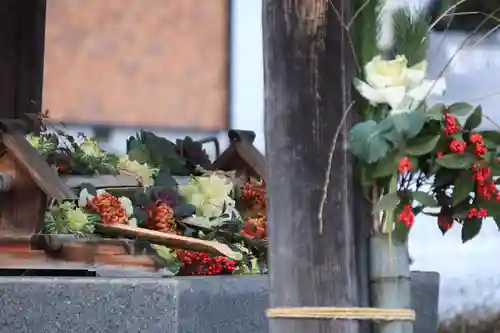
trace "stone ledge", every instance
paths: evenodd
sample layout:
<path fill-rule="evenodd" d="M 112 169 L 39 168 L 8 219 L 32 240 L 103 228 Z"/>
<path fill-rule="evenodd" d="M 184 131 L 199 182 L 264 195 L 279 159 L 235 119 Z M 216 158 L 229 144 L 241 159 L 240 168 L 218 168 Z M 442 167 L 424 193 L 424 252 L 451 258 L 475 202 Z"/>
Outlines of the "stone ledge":
<path fill-rule="evenodd" d="M 269 331 L 264 311 L 268 306 L 268 280 L 267 276 L 243 277 L 231 277 L 169 278 L 165 279 L 145 278 L 0 278 L 0 333 L 143 333 L 264 333 Z M 428 273 L 417 272 L 411 275 L 415 284 L 413 289 L 418 321 L 416 327 L 420 327 L 419 322 L 425 323 L 425 331 L 416 329 L 414 333 L 431 333 L 433 327 L 437 327 L 437 285 L 440 279 L 437 274 L 429 280 Z"/>

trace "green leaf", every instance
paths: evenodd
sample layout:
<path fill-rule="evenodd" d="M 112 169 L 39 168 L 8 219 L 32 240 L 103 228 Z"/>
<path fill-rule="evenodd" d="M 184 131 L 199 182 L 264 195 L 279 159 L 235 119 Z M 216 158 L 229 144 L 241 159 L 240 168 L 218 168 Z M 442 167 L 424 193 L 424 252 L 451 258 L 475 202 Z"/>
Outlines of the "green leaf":
<path fill-rule="evenodd" d="M 465 103 L 459 102 L 461 103 L 455 103 L 449 106 L 447 110 L 447 112 L 452 114 L 456 116 L 466 116 L 471 113 L 473 109 L 474 109 L 472 105 Z"/>
<path fill-rule="evenodd" d="M 424 113 L 417 111 L 412 112 L 403 113 L 391 116 L 388 119 L 392 120 L 398 132 L 404 136 L 411 139 L 412 138 L 419 134 L 426 120 Z"/>
<path fill-rule="evenodd" d="M 488 212 L 489 217 L 490 216 L 500 216 L 500 204 L 493 199 L 494 200 L 491 200 L 477 199 L 477 203 L 479 207 L 485 208 Z"/>
<path fill-rule="evenodd" d="M 461 170 L 460 174 L 456 180 L 455 179 L 454 186 L 452 196 L 452 206 L 455 206 L 461 203 L 465 200 L 469 198 L 470 193 L 474 191 L 474 181 L 472 177 L 472 171 L 468 170 Z"/>
<path fill-rule="evenodd" d="M 177 219 L 181 219 L 194 215 L 196 212 L 196 207 L 190 204 L 182 204 L 174 207 L 173 210 L 174 215 Z"/>
<path fill-rule="evenodd" d="M 406 150 L 406 154 L 414 156 L 421 156 L 432 152 L 435 148 L 440 138 L 440 134 L 435 136 L 427 136 L 419 138 L 409 141 Z"/>
<path fill-rule="evenodd" d="M 137 219 L 138 224 L 140 224 L 144 222 L 148 219 L 148 215 L 146 211 L 145 210 L 138 207 L 135 207 L 133 216 Z"/>
<path fill-rule="evenodd" d="M 493 216 L 493 218 L 496 224 L 499 231 L 500 231 L 500 215 L 495 215 L 497 216 Z"/>
<path fill-rule="evenodd" d="M 170 188 L 175 188 L 179 185 L 178 184 L 171 174 L 170 174 L 166 172 L 160 172 L 155 176 L 154 180 L 155 186 Z"/>
<path fill-rule="evenodd" d="M 467 220 L 463 221 L 461 236 L 463 244 L 464 243 L 472 239 L 476 236 L 477 236 L 481 229 L 482 225 L 482 219 L 478 218 Z"/>
<path fill-rule="evenodd" d="M 493 131 L 489 130 L 491 131 L 483 131 L 477 132 L 482 135 L 484 140 L 486 141 L 486 140 L 494 143 L 498 146 L 500 146 L 500 131 Z"/>
<path fill-rule="evenodd" d="M 442 120 L 443 118 L 443 114 L 446 109 L 446 106 L 443 104 L 436 104 L 427 110 L 425 114 L 426 118 L 432 120 Z"/>
<path fill-rule="evenodd" d="M 181 267 L 181 263 L 176 254 L 175 251 L 165 246 L 153 244 L 150 246 L 155 250 L 157 255 L 165 266 L 172 275 L 175 275 L 179 273 Z"/>
<path fill-rule="evenodd" d="M 476 160 L 476 158 L 471 155 L 467 154 L 449 154 L 443 156 L 440 158 L 436 159 L 436 163 L 446 168 L 451 169 L 469 169 Z"/>
<path fill-rule="evenodd" d="M 379 161 L 373 168 L 373 173 L 370 177 L 374 179 L 387 177 L 396 172 L 397 166 L 398 161 L 396 157 L 396 154 L 393 153 L 388 155 L 384 158 Z"/>
<path fill-rule="evenodd" d="M 392 231 L 394 240 L 399 242 L 404 243 L 407 241 L 410 229 L 404 223 L 400 221 L 396 221 L 395 224 L 394 230 Z"/>
<path fill-rule="evenodd" d="M 86 189 L 90 195 L 95 195 L 97 193 L 97 189 L 93 184 L 87 183 L 82 183 L 80 186 L 81 190 Z"/>
<path fill-rule="evenodd" d="M 390 148 L 389 144 L 387 142 L 381 135 L 381 133 L 384 129 L 378 126 L 376 122 L 372 120 L 356 124 L 350 131 L 349 140 L 349 147 L 354 155 L 361 160 L 368 163 L 372 163 L 377 161 L 387 154 Z"/>
<path fill-rule="evenodd" d="M 482 108 L 481 106 L 477 106 L 474 110 L 473 112 L 468 118 L 464 126 L 465 129 L 472 129 L 476 128 L 481 124 L 483 115 Z"/>
<path fill-rule="evenodd" d="M 144 205 L 148 204 L 152 201 L 144 191 L 145 190 L 140 189 L 136 191 L 133 196 L 133 201 L 135 205 Z"/>
<path fill-rule="evenodd" d="M 142 164 L 144 163 L 148 163 L 150 155 L 148 149 L 144 146 L 137 146 L 139 147 L 132 148 L 127 154 L 130 160 L 133 160 L 138 162 Z"/>
<path fill-rule="evenodd" d="M 390 193 L 385 195 L 375 204 L 374 211 L 376 212 L 393 209 L 397 206 L 400 200 L 400 199 L 397 193 Z"/>
<path fill-rule="evenodd" d="M 434 195 L 421 191 L 415 191 L 417 192 L 413 192 L 413 199 L 417 201 L 421 204 L 427 207 L 434 207 L 438 206 L 438 203 L 434 196 Z"/>

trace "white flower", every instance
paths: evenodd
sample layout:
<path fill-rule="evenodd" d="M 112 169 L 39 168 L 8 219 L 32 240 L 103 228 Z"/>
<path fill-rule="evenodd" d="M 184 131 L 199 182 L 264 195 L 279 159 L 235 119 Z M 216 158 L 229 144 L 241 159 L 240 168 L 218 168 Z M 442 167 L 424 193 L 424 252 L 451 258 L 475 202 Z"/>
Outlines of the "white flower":
<path fill-rule="evenodd" d="M 185 197 L 187 202 L 197 208 L 197 214 L 206 217 L 220 217 L 224 212 L 224 207 L 226 210 L 231 210 L 235 205 L 235 201 L 230 196 L 234 186 L 230 179 L 226 177 L 213 174 L 206 177 L 196 177 L 191 179 L 188 185 L 184 186 L 180 186 L 180 193 Z"/>
<path fill-rule="evenodd" d="M 138 222 L 136 218 L 132 218 L 128 220 L 128 225 L 132 227 L 136 227 L 138 226 Z"/>
<path fill-rule="evenodd" d="M 430 95 L 442 95 L 446 88 L 445 81 L 441 78 L 435 81 L 425 80 L 427 65 L 426 60 L 409 68 L 407 66 L 407 60 L 405 56 L 398 55 L 394 60 L 385 61 L 379 56 L 374 57 L 365 67 L 365 72 L 366 82 L 359 80 L 355 80 L 355 86 L 362 96 L 366 98 L 372 105 L 387 104 L 391 107 L 393 113 L 406 112 L 414 110 L 418 105 Z"/>
<path fill-rule="evenodd" d="M 125 210 L 127 214 L 127 216 L 131 216 L 133 214 L 134 210 L 134 208 L 132 202 L 128 197 L 123 197 L 123 196 L 118 199 Z"/>
<path fill-rule="evenodd" d="M 158 173 L 158 169 L 149 167 L 146 163 L 142 164 L 134 160 L 130 160 L 127 155 L 120 158 L 118 163 L 117 168 L 120 173 L 129 175 L 135 177 L 141 186 L 145 187 L 149 187 L 154 185 L 154 181 L 153 177 Z"/>
<path fill-rule="evenodd" d="M 85 188 L 83 188 L 80 193 L 79 196 L 78 203 L 78 207 L 83 208 L 87 207 L 91 201 L 93 197 L 93 195 L 89 193 L 87 189 Z M 96 196 L 99 197 L 103 194 L 108 192 L 104 191 L 106 190 L 100 189 L 96 191 Z"/>
<path fill-rule="evenodd" d="M 105 156 L 105 152 L 101 148 L 96 140 L 90 139 L 85 137 L 83 142 L 79 145 L 79 147 L 82 151 L 85 157 L 101 158 L 101 157 Z"/>

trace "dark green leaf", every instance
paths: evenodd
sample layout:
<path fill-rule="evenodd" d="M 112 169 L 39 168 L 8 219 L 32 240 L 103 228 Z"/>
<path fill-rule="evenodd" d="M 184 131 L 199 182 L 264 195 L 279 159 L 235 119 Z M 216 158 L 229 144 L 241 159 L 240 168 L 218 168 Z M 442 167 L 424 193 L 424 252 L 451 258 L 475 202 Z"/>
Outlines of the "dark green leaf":
<path fill-rule="evenodd" d="M 144 146 L 140 146 L 142 147 L 137 147 L 130 150 L 127 154 L 130 160 L 134 160 L 142 164 L 143 163 L 148 163 L 149 161 L 150 155 L 148 149 Z"/>
<path fill-rule="evenodd" d="M 89 194 L 94 195 L 97 193 L 97 190 L 95 186 L 89 183 L 82 183 L 80 186 L 80 187 L 82 190 L 85 189 L 87 190 Z"/>
<path fill-rule="evenodd" d="M 155 176 L 154 180 L 155 186 L 170 188 L 174 188 L 178 186 L 177 182 L 176 181 L 173 176 L 168 173 L 164 172 L 160 172 Z"/>
<path fill-rule="evenodd" d="M 219 229 L 223 231 L 226 231 L 232 233 L 236 233 L 240 231 L 242 229 L 243 225 L 243 221 L 239 220 L 231 220 L 227 221 L 223 221 L 225 222 L 219 226 Z"/>
<path fill-rule="evenodd" d="M 435 199 L 434 195 L 425 192 L 419 191 L 415 191 L 417 192 L 413 192 L 413 199 L 417 201 L 421 204 L 427 207 L 434 207 L 438 206 L 437 200 Z"/>
<path fill-rule="evenodd" d="M 494 219 L 498 229 L 500 232 L 500 215 L 495 215 L 497 216 L 493 216 L 493 220 Z"/>
<path fill-rule="evenodd" d="M 392 118 L 387 118 L 383 120 L 377 126 L 380 131 L 382 137 L 387 141 L 392 144 L 393 148 L 399 146 L 403 139 L 403 135 L 397 129 L 394 122 Z"/>
<path fill-rule="evenodd" d="M 485 208 L 488 212 L 489 217 L 490 216 L 500 216 L 500 204 L 493 199 L 494 200 L 491 200 L 477 199 L 477 203 L 479 207 Z"/>
<path fill-rule="evenodd" d="M 464 126 L 464 128 L 469 130 L 477 127 L 481 124 L 483 115 L 482 108 L 481 106 L 477 106 L 474 110 L 473 112 L 468 118 Z"/>
<path fill-rule="evenodd" d="M 393 209 L 397 206 L 400 200 L 397 193 L 391 193 L 384 195 L 377 203 L 374 208 L 375 213 L 376 212 Z"/>
<path fill-rule="evenodd" d="M 194 215 L 196 211 L 196 207 L 190 204 L 180 204 L 182 205 L 178 205 L 173 208 L 173 212 L 176 218 L 181 219 Z"/>
<path fill-rule="evenodd" d="M 408 142 L 408 145 L 406 149 L 406 152 L 408 155 L 419 156 L 427 154 L 434 150 L 440 138 L 440 134 L 435 136 L 428 136 L 417 138 Z"/>
<path fill-rule="evenodd" d="M 486 141 L 486 140 L 494 143 L 498 146 L 500 146 L 500 131 L 493 131 L 489 130 L 491 131 L 485 131 L 477 132 L 482 135 L 484 140 Z"/>
<path fill-rule="evenodd" d="M 471 155 L 467 154 L 449 154 L 443 156 L 440 158 L 436 159 L 436 163 L 446 168 L 451 169 L 469 169 L 476 160 L 476 158 Z"/>
<path fill-rule="evenodd" d="M 476 219 L 465 220 L 462 226 L 462 231 L 461 236 L 463 244 L 464 243 L 474 238 L 480 232 L 482 225 L 482 219 L 478 218 L 474 218 Z"/>
<path fill-rule="evenodd" d="M 449 106 L 447 110 L 447 112 L 452 114 L 456 116 L 466 116 L 473 111 L 473 106 L 470 105 L 471 104 L 459 102 L 461 103 L 455 103 Z"/>
<path fill-rule="evenodd" d="M 144 223 L 147 219 L 148 221 L 148 216 L 147 212 L 143 209 L 138 207 L 135 207 L 133 216 L 137 219 L 138 224 Z"/>
<path fill-rule="evenodd" d="M 459 204 L 465 200 L 469 198 L 470 193 L 474 191 L 474 181 L 472 177 L 472 171 L 468 170 L 461 170 L 459 177 L 455 180 L 454 185 L 452 197 L 452 205 L 455 206 Z"/>
<path fill-rule="evenodd" d="M 151 202 L 151 200 L 148 196 L 143 190 L 138 190 L 134 193 L 133 197 L 133 201 L 135 205 L 145 205 Z"/>
<path fill-rule="evenodd" d="M 373 173 L 371 176 L 371 178 L 375 179 L 379 178 L 383 178 L 395 173 L 396 172 L 398 160 L 396 158 L 396 154 L 389 154 L 384 158 L 377 162 L 375 166 L 374 165 Z"/>

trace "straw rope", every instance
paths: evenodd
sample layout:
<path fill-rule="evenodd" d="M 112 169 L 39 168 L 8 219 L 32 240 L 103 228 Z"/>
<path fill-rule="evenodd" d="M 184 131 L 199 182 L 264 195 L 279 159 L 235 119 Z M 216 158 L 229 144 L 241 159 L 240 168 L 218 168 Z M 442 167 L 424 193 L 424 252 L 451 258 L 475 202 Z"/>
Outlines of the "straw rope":
<path fill-rule="evenodd" d="M 289 308 L 272 308 L 267 310 L 267 318 L 283 318 L 322 319 L 339 319 L 362 320 L 385 321 L 414 321 L 416 316 L 414 310 L 408 309 L 371 308 L 363 308 L 349 307 L 345 308 L 335 307 L 293 307 Z"/>

